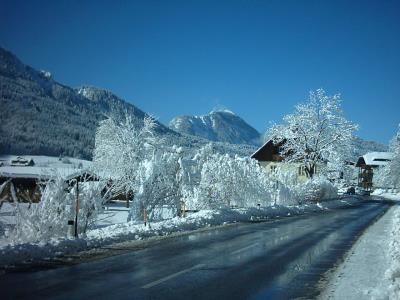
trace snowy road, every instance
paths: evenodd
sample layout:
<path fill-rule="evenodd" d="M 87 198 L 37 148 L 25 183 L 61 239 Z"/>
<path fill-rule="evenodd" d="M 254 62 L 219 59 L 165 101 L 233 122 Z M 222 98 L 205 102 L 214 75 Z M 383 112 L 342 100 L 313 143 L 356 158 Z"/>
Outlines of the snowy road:
<path fill-rule="evenodd" d="M 288 218 L 264 223 L 242 224 L 162 240 L 144 248 L 125 254 L 83 264 L 49 270 L 9 273 L 0 276 L 0 287 L 2 299 L 28 298 L 53 299 L 217 299 L 283 299 L 296 297 L 315 298 L 318 293 L 316 286 L 323 273 L 334 266 L 364 230 L 388 209 L 388 203 L 366 202 L 355 208 L 332 210 L 328 212 Z"/>
<path fill-rule="evenodd" d="M 343 299 L 350 300 L 373 299 L 387 299 L 386 295 L 389 283 L 384 273 L 390 268 L 391 261 L 388 251 L 390 239 L 390 234 L 395 213 L 399 208 L 396 204 L 387 213 L 365 232 L 361 238 L 357 241 L 348 254 L 343 264 L 340 265 L 330 277 L 329 283 L 326 288 L 320 296 L 320 299 Z"/>

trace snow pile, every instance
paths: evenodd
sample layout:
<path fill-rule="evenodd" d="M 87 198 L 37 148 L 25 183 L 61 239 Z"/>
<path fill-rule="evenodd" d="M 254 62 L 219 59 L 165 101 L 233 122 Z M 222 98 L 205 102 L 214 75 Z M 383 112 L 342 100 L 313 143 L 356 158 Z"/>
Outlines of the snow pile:
<path fill-rule="evenodd" d="M 328 180 L 324 177 L 314 177 L 298 188 L 299 192 L 299 198 L 308 201 L 312 201 L 317 202 L 322 200 L 331 199 L 337 197 L 338 191 L 336 187 Z"/>
<path fill-rule="evenodd" d="M 390 267 L 387 271 L 385 275 L 389 283 L 389 287 L 388 291 L 389 295 L 389 299 L 400 299 L 400 209 L 397 209 L 394 216 L 392 225 L 392 229 L 390 234 L 390 238 L 389 247 L 388 251 L 390 259 Z M 400 201 L 400 194 L 398 194 L 396 199 Z"/>
<path fill-rule="evenodd" d="M 333 272 L 328 274 L 329 281 L 317 299 L 345 299 L 349 300 L 370 299 L 399 299 L 399 290 L 397 285 L 393 287 L 390 297 L 388 292 L 390 283 L 389 274 L 384 274 L 395 265 L 395 270 L 399 270 L 398 265 L 399 254 L 397 257 L 397 262 L 394 262 L 389 250 L 393 237 L 391 234 L 394 217 L 400 210 L 397 205 L 391 208 L 380 218 L 368 228 L 347 253 L 343 261 Z M 395 221 L 399 224 L 399 218 Z M 398 242 L 395 247 L 398 249 Z"/>
<path fill-rule="evenodd" d="M 239 222 L 254 222 L 263 221 L 271 218 L 298 215 L 306 213 L 323 211 L 329 209 L 352 206 L 358 204 L 361 200 L 356 197 L 348 197 L 340 200 L 328 201 L 317 204 L 309 204 L 298 206 L 273 206 L 261 208 L 254 208 L 203 210 L 189 215 L 185 217 L 177 217 L 167 220 L 151 223 L 146 226 L 133 221 L 109 226 L 88 231 L 78 239 L 65 238 L 51 239 L 45 242 L 29 243 L 20 243 L 14 242 L 0 248 L 0 265 L 3 266 L 52 258 L 119 242 L 131 240 L 139 240 L 151 237 L 160 236 L 166 236 L 174 233 Z"/>
<path fill-rule="evenodd" d="M 377 196 L 379 196 L 389 200 L 398 201 L 400 201 L 400 193 L 396 193 L 397 191 L 397 189 L 392 189 L 390 193 L 388 189 L 376 189 L 372 194 L 372 195 Z"/>

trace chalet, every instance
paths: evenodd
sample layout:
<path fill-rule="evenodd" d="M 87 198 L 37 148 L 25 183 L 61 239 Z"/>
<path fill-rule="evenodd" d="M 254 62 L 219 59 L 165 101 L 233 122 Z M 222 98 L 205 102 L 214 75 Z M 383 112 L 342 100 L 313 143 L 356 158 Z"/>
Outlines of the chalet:
<path fill-rule="evenodd" d="M 393 154 L 389 152 L 370 152 L 358 158 L 356 165 L 359 169 L 358 178 L 358 186 L 362 188 L 367 191 L 371 190 L 373 186 L 373 180 L 374 170 L 376 170 L 387 165 L 393 158 Z"/>
<path fill-rule="evenodd" d="M 19 156 L 13 159 L 12 158 L 10 165 L 13 166 L 34 166 L 34 162 L 33 159 L 24 158 L 24 157 Z"/>
<path fill-rule="evenodd" d="M 284 141 L 279 144 L 274 144 L 272 140 L 268 140 L 265 144 L 261 146 L 258 150 L 251 155 L 251 158 L 256 159 L 259 163 L 259 165 L 265 169 L 269 173 L 274 172 L 283 160 L 284 158 L 281 153 L 281 148 L 284 143 Z M 305 168 L 303 164 L 299 162 L 295 162 L 291 163 L 287 163 L 283 166 L 283 170 L 296 175 L 299 182 L 303 182 L 307 180 L 307 174 Z M 315 174 L 317 174 L 317 170 L 315 170 Z"/>
<path fill-rule="evenodd" d="M 0 202 L 7 201 L 39 202 L 41 197 L 41 191 L 48 181 L 52 179 L 55 175 L 60 176 L 65 180 L 67 186 L 73 186 L 76 182 L 91 181 L 97 181 L 98 177 L 86 170 L 73 167 L 66 167 L 66 165 L 35 165 L 34 160 L 21 157 L 17 157 L 4 162 L 2 166 L 0 166 Z"/>

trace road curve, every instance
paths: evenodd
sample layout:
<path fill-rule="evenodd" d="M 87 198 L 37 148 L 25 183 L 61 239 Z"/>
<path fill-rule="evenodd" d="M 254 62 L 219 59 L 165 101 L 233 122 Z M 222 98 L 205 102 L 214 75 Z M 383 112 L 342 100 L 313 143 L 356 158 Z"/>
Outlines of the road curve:
<path fill-rule="evenodd" d="M 370 201 L 366 201 L 356 207 L 332 210 L 326 212 L 286 218 L 262 223 L 242 224 L 165 239 L 148 247 L 120 255 L 82 264 L 47 270 L 6 273 L 0 276 L 0 289 L 2 299 L 183 299 L 285 299 L 301 297 L 308 299 L 316 297 L 318 293 L 316 286 L 322 275 L 336 264 L 366 228 L 382 215 L 389 208 L 390 204 Z"/>

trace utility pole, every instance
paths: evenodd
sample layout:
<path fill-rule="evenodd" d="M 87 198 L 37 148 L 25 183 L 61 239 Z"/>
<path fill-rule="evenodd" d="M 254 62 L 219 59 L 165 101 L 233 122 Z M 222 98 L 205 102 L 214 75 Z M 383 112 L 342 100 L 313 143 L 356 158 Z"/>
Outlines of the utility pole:
<path fill-rule="evenodd" d="M 79 204 L 79 182 L 77 178 L 76 180 L 76 202 L 75 219 L 75 224 L 74 222 L 75 228 L 75 237 L 78 238 L 78 222 Z"/>

